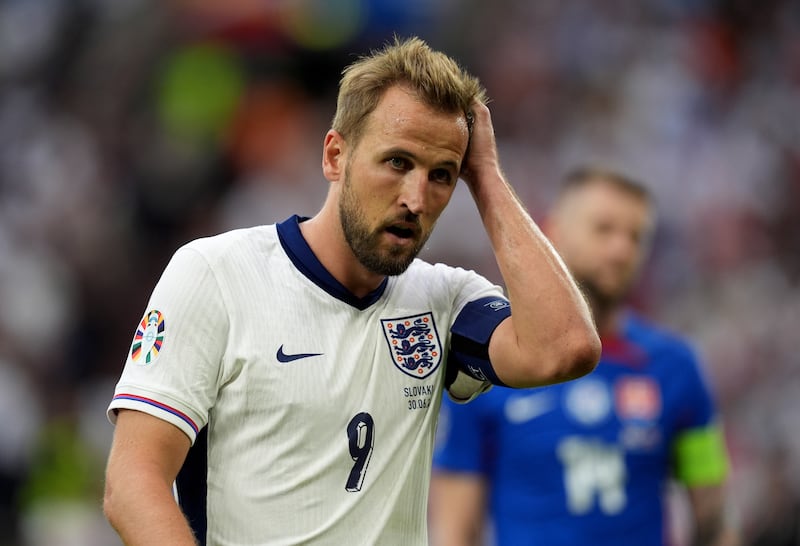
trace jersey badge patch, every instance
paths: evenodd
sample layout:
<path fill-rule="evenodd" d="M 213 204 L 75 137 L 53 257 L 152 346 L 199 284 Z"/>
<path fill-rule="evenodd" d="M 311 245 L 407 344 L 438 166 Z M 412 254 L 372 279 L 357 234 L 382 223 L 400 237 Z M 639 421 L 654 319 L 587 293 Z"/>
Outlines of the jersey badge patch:
<path fill-rule="evenodd" d="M 433 318 L 433 314 L 429 312 L 413 316 L 387 319 L 381 319 L 381 323 L 391 356 L 392 360 L 396 367 L 408 375 L 420 379 L 427 377 L 439 366 L 442 356 L 441 344 Z"/>
<path fill-rule="evenodd" d="M 585 426 L 597 426 L 611 416 L 613 410 L 610 389 L 604 380 L 586 377 L 574 381 L 567 385 L 567 390 L 565 396 L 565 404 L 568 414 L 579 423 Z"/>
<path fill-rule="evenodd" d="M 646 377 L 630 376 L 619 379 L 615 386 L 615 400 L 619 417 L 626 420 L 653 421 L 659 417 L 662 409 L 660 388 L 652 378 Z"/>
<path fill-rule="evenodd" d="M 163 314 L 157 310 L 150 310 L 145 314 L 136 331 L 130 350 L 130 357 L 133 362 L 140 365 L 148 365 L 153 363 L 157 358 L 163 346 L 166 332 L 165 325 L 165 320 Z"/>

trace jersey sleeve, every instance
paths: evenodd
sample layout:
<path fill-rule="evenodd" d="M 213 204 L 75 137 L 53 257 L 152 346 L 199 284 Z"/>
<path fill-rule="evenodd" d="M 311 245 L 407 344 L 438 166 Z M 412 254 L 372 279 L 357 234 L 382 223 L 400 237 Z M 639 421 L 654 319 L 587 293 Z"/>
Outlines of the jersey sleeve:
<path fill-rule="evenodd" d="M 673 445 L 674 470 L 676 479 L 689 487 L 715 485 L 722 483 L 727 474 L 729 465 L 723 431 L 718 424 L 714 423 L 707 426 L 686 430 L 678 435 Z"/>
<path fill-rule="evenodd" d="M 692 349 L 685 347 L 680 349 L 677 359 L 681 360 L 683 374 L 681 388 L 683 404 L 677 418 L 675 435 L 672 446 L 673 470 L 676 479 L 688 486 L 699 486 L 720 484 L 725 479 L 728 469 L 728 457 L 722 429 L 718 419 L 714 398 L 700 362 Z"/>
<path fill-rule="evenodd" d="M 448 359 L 448 368 L 454 367 L 463 371 L 477 380 L 490 382 L 491 384 L 505 386 L 495 373 L 489 358 L 489 342 L 494 331 L 501 322 L 510 316 L 511 310 L 508 300 L 499 296 L 487 296 L 467 303 L 458 315 L 451 329 L 452 334 L 451 349 Z"/>
<path fill-rule="evenodd" d="M 511 307 L 500 286 L 494 284 L 484 277 L 472 271 L 437 264 L 435 267 L 439 272 L 436 286 L 440 292 L 448 294 L 447 301 L 443 305 L 449 307 L 450 317 L 449 336 L 446 360 L 446 386 L 456 385 L 457 393 L 449 390 L 450 394 L 455 396 L 458 402 L 463 403 L 486 391 L 489 384 L 503 385 L 491 366 L 488 349 L 491 337 L 498 325 L 511 315 Z M 464 383 L 464 388 L 459 388 L 458 383 Z"/>
<path fill-rule="evenodd" d="M 207 423 L 209 410 L 216 399 L 218 379 L 228 333 L 229 318 L 214 272 L 205 258 L 196 249 L 184 247 L 175 253 L 152 292 L 144 316 L 135 331 L 122 374 L 116 386 L 114 396 L 107 410 L 108 417 L 113 424 L 116 420 L 117 411 L 122 408 L 142 411 L 171 423 L 183 431 L 194 444 L 198 431 Z"/>

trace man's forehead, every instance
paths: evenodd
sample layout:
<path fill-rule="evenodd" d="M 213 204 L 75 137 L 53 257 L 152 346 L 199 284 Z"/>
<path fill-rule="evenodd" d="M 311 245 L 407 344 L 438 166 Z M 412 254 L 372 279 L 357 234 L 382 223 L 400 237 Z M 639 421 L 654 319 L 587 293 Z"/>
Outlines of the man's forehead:
<path fill-rule="evenodd" d="M 417 93 L 403 85 L 396 85 L 391 87 L 384 92 L 375 108 L 368 117 L 380 122 L 400 125 L 410 122 L 414 118 L 421 116 L 429 117 L 433 116 L 443 120 L 448 119 L 456 124 L 467 136 L 469 132 L 469 126 L 466 113 L 458 111 L 446 111 L 439 109 L 423 100 Z"/>
<path fill-rule="evenodd" d="M 469 134 L 465 115 L 456 113 L 444 113 L 431 108 L 415 98 L 400 98 L 395 101 L 390 96 L 384 103 L 380 103 L 367 120 L 363 137 L 367 138 L 372 144 L 385 149 L 401 149 L 411 154 L 420 154 L 426 152 L 436 152 L 449 156 L 447 159 L 461 161 L 466 151 L 469 140 Z"/>
<path fill-rule="evenodd" d="M 619 202 L 620 203 L 629 203 L 633 205 L 637 205 L 646 210 L 653 208 L 650 202 L 644 195 L 634 192 L 609 180 L 599 177 L 587 181 L 582 184 L 570 187 L 563 191 L 557 201 L 563 204 L 568 203 L 597 204 L 599 200 Z"/>

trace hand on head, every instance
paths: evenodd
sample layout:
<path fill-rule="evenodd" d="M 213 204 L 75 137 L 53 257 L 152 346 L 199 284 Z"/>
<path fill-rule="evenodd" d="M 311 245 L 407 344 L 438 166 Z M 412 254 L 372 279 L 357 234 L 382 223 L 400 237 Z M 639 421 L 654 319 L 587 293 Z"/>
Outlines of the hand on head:
<path fill-rule="evenodd" d="M 472 117 L 470 143 L 461 170 L 461 177 L 472 189 L 484 178 L 484 174 L 497 173 L 500 169 L 493 125 L 489 108 L 479 100 L 475 100 L 470 113 Z"/>

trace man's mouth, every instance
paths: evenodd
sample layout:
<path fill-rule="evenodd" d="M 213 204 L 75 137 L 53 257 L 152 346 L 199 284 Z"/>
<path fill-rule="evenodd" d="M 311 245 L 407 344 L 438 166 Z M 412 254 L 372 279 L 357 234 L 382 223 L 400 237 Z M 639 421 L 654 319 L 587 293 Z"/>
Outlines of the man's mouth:
<path fill-rule="evenodd" d="M 387 227 L 386 231 L 399 238 L 404 239 L 408 239 L 413 238 L 415 234 L 415 230 L 411 228 L 395 225 Z"/>

